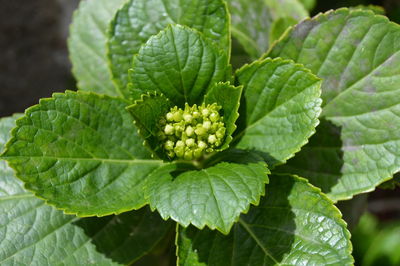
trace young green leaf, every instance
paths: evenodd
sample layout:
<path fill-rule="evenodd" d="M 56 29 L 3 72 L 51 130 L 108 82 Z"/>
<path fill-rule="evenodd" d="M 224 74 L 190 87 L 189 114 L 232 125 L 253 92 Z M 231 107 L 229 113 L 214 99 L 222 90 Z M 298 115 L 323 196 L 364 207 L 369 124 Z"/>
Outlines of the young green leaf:
<path fill-rule="evenodd" d="M 272 23 L 276 20 L 282 17 L 290 17 L 297 21 L 302 19 L 308 17 L 308 13 L 300 3 L 296 0 L 229 0 L 227 1 L 232 18 L 232 34 L 240 43 L 249 55 L 254 58 L 257 58 L 267 51 L 271 42 L 269 39 Z"/>
<path fill-rule="evenodd" d="M 292 26 L 296 24 L 297 24 L 297 20 L 296 20 L 291 17 L 283 17 L 276 20 L 272 23 L 271 29 L 269 34 L 270 34 L 269 38 L 270 44 L 271 45 L 283 35 L 286 30 Z"/>
<path fill-rule="evenodd" d="M 85 0 L 80 3 L 78 10 L 74 12 L 73 21 L 70 30 L 70 36 L 68 42 L 68 47 L 71 60 L 73 66 L 72 71 L 77 81 L 77 85 L 79 89 L 94 92 L 107 94 L 113 96 L 124 96 L 113 84 L 108 68 L 106 52 L 106 33 L 109 23 L 125 0 Z"/>
<path fill-rule="evenodd" d="M 204 34 L 204 36 L 214 42 L 220 49 L 225 50 L 226 54 L 230 55 L 230 44 L 229 15 L 227 11 L 226 4 L 221 0 L 190 0 L 186 1 L 174 0 L 162 1 L 164 0 L 130 0 L 119 10 L 111 24 L 109 35 L 108 48 L 108 57 L 110 61 L 110 66 L 113 78 L 117 85 L 126 96 L 129 92 L 126 88 L 128 81 L 128 71 L 132 65 L 132 59 L 133 55 L 137 54 L 141 46 L 153 35 L 158 33 L 170 24 L 181 24 L 195 29 Z"/>
<path fill-rule="evenodd" d="M 127 105 L 125 101 L 115 98 L 88 93 L 68 91 L 64 94 L 54 94 L 53 98 L 41 100 L 39 105 L 33 106 L 26 111 L 25 116 L 17 121 L 17 127 L 13 130 L 12 138 L 7 145 L 3 157 L 16 172 L 17 177 L 24 181 L 26 188 L 56 207 L 81 216 L 106 215 L 140 208 L 146 204 L 142 189 L 142 185 L 147 175 L 162 165 L 161 161 L 150 160 L 150 155 L 143 146 L 131 117 L 125 109 Z"/>
<path fill-rule="evenodd" d="M 190 105 L 202 103 L 204 95 L 216 82 L 225 81 L 229 70 L 227 55 L 197 31 L 180 25 L 170 25 L 165 30 L 154 36 L 140 49 L 139 54 L 133 59 L 133 68 L 130 72 L 130 80 L 133 85 L 133 89 L 140 90 L 144 93 L 151 91 L 157 91 L 162 93 L 176 105 L 183 108 L 185 101 Z"/>
<path fill-rule="evenodd" d="M 228 149 L 229 145 L 232 140 L 232 135 L 237 127 L 235 123 L 239 116 L 238 112 L 243 86 L 235 87 L 227 83 L 216 83 L 205 96 L 204 103 L 209 104 L 217 103 L 222 109 L 226 131 L 226 138 L 220 149 L 221 150 Z"/>
<path fill-rule="evenodd" d="M 24 189 L 21 181 L 16 178 L 11 170 L 4 161 L 0 161 L 0 244 L 1 248 L 0 255 L 0 264 L 5 265 L 46 265 L 63 264 L 70 265 L 85 264 L 108 265 L 130 264 L 151 250 L 165 235 L 172 225 L 161 220 L 158 214 L 150 212 L 148 208 L 133 212 L 125 213 L 118 216 L 110 216 L 103 218 L 78 219 L 74 216 L 66 215 L 61 211 L 45 205 L 43 201 L 35 198 L 33 194 Z M 0 119 L 0 151 L 11 136 L 10 131 L 15 125 L 15 120 L 22 115 L 18 114 L 11 117 Z"/>
<path fill-rule="evenodd" d="M 271 159 L 267 162 L 269 166 L 283 163 L 301 148 L 315 131 L 321 109 L 320 89 L 321 81 L 307 69 L 300 65 L 287 60 L 277 59 L 266 59 L 245 66 L 236 73 L 237 83 L 244 86 L 243 100 L 240 109 L 239 128 L 235 138 L 238 149 L 253 149 L 264 153 Z"/>
<path fill-rule="evenodd" d="M 395 172 L 400 171 L 400 137 L 398 128 L 400 124 L 400 105 L 398 101 L 400 78 L 400 26 L 391 22 L 386 18 L 367 11 L 339 9 L 302 22 L 290 31 L 281 41 L 276 44 L 266 56 L 289 58 L 303 64 L 324 80 L 322 87 L 322 97 L 324 101 L 322 116 L 339 128 L 341 132 L 340 137 L 342 145 L 333 149 L 342 151 L 341 160 L 342 164 L 338 172 L 339 176 L 325 190 L 333 200 L 341 200 L 350 198 L 356 194 L 371 191 L 379 184 L 391 178 Z M 325 182 L 323 174 L 326 169 L 322 167 L 314 170 L 316 176 L 320 174 L 320 180 L 313 180 L 314 185 L 323 186 Z M 330 163 L 330 154 L 335 153 L 326 148 L 323 156 L 318 157 L 318 161 L 328 159 L 326 163 L 317 161 L 315 165 L 325 165 Z M 303 157 L 308 157 L 312 150 L 308 149 Z M 325 146 L 325 142 L 318 145 Z"/>
<path fill-rule="evenodd" d="M 322 194 L 320 190 L 308 184 L 305 179 L 294 176 L 281 175 L 271 177 L 271 183 L 267 185 L 267 196 L 263 199 L 258 207 L 252 207 L 248 214 L 242 216 L 233 228 L 228 236 L 206 229 L 198 230 L 193 227 L 185 229 L 180 227 L 177 233 L 178 266 L 205 265 L 209 266 L 258 265 L 352 265 L 353 261 L 351 254 L 350 234 L 347 229 L 339 211 L 326 196 Z"/>
<path fill-rule="evenodd" d="M 159 136 L 163 129 L 161 127 L 160 121 L 168 112 L 174 105 L 164 95 L 153 93 L 143 94 L 141 99 L 136 101 L 133 105 L 128 106 L 127 109 L 132 115 L 134 117 L 136 126 L 139 128 L 139 132 L 141 136 L 145 139 L 145 145 L 148 145 L 151 150 L 160 158 L 167 158 L 163 149 L 162 150 L 163 142 Z"/>
<path fill-rule="evenodd" d="M 152 209 L 156 209 L 164 219 L 170 218 L 176 221 L 185 227 L 192 224 L 199 228 L 203 228 L 206 225 L 212 229 L 217 229 L 226 235 L 234 223 L 242 212 L 247 212 L 251 204 L 257 205 L 264 192 L 265 185 L 268 181 L 267 175 L 269 172 L 265 164 L 261 163 L 236 164 L 234 163 L 221 163 L 206 169 L 197 171 L 185 171 L 177 164 L 170 164 L 160 168 L 153 172 L 146 183 L 146 195 L 148 198 Z"/>

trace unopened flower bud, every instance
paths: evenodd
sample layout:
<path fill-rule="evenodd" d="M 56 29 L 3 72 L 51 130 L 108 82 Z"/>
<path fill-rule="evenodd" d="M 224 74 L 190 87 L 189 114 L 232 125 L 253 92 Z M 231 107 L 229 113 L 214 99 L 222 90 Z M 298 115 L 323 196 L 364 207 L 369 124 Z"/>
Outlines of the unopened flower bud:
<path fill-rule="evenodd" d="M 187 147 L 193 147 L 195 144 L 195 140 L 191 138 L 190 138 L 185 141 L 187 142 L 185 142 Z"/>
<path fill-rule="evenodd" d="M 170 135 L 174 134 L 174 127 L 171 125 L 167 124 L 165 127 L 164 131 L 166 135 Z"/>
<path fill-rule="evenodd" d="M 216 112 L 212 112 L 214 113 L 211 113 L 209 117 L 212 122 L 216 122 L 220 119 L 220 115 Z"/>
<path fill-rule="evenodd" d="M 209 135 L 208 140 L 209 143 L 211 144 L 215 144 L 217 141 L 217 139 L 215 135 Z"/>
<path fill-rule="evenodd" d="M 207 130 L 207 131 L 211 129 L 212 125 L 210 121 L 204 121 L 203 124 L 203 128 Z"/>
<path fill-rule="evenodd" d="M 187 136 L 190 137 L 194 134 L 194 130 L 193 127 L 189 126 L 185 129 L 187 130 L 185 131 Z"/>
<path fill-rule="evenodd" d="M 212 153 L 222 144 L 226 131 L 223 119 L 219 113 L 220 107 L 216 104 L 207 105 L 203 104 L 200 106 L 195 105 L 190 106 L 186 102 L 184 110 L 176 107 L 171 108 L 169 112 L 159 120 L 160 131 L 157 136 L 160 141 L 163 141 L 163 148 L 170 159 L 178 158 L 188 160 L 199 159 L 206 153 Z"/>
<path fill-rule="evenodd" d="M 172 121 L 174 120 L 174 116 L 173 113 L 169 112 L 170 113 L 167 113 L 166 117 L 167 121 L 171 122 Z"/>

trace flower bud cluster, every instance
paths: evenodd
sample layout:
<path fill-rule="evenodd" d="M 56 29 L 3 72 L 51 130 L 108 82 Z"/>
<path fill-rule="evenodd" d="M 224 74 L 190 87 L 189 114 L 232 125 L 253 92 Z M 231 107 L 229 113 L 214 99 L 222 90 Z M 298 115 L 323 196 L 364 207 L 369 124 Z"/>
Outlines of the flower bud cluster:
<path fill-rule="evenodd" d="M 200 106 L 195 105 L 191 106 L 185 104 L 184 110 L 181 109 L 175 106 L 160 120 L 160 123 L 162 130 L 159 135 L 161 140 L 164 141 L 164 149 L 167 153 L 168 157 L 172 159 L 176 157 L 180 159 L 191 160 L 200 158 L 206 153 L 211 153 L 222 144 L 225 136 L 226 129 L 223 121 L 223 117 L 218 113 L 221 107 L 216 104 L 206 105 L 204 103 Z"/>

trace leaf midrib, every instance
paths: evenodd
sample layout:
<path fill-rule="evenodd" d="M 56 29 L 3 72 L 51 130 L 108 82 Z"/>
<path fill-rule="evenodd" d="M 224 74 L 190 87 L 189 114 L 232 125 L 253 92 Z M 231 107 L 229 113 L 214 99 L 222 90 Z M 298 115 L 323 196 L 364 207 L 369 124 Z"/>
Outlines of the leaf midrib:
<path fill-rule="evenodd" d="M 266 255 L 272 260 L 273 260 L 276 265 L 281 265 L 271 254 L 262 243 L 260 239 L 258 239 L 258 238 L 248 225 L 248 224 L 241 219 L 239 219 L 238 222 L 249 234 Z"/>
<path fill-rule="evenodd" d="M 46 156 L 1 156 L 0 158 L 7 160 L 10 160 L 24 158 L 41 158 L 46 159 L 61 160 L 65 160 L 86 161 L 96 161 L 112 163 L 131 164 L 161 164 L 164 162 L 160 160 L 133 159 L 119 159 L 97 158 L 80 158 L 68 157 Z"/>

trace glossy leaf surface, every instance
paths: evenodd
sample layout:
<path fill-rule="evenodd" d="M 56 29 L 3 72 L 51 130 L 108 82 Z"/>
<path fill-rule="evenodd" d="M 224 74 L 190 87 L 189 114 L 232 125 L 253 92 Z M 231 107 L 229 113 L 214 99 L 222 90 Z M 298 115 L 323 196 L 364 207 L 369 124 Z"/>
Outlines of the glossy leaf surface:
<path fill-rule="evenodd" d="M 114 85 L 111 80 L 111 76 L 108 69 L 108 65 L 106 53 L 106 34 L 108 25 L 121 5 L 126 0 L 86 0 L 81 2 L 77 11 L 75 11 L 72 24 L 70 28 L 70 36 L 68 41 L 68 45 L 70 57 L 73 66 L 72 71 L 77 81 L 78 88 L 82 90 L 107 94 L 113 96 L 124 96 Z"/>
<path fill-rule="evenodd" d="M 144 93 L 150 91 L 154 91 L 161 92 L 177 106 L 182 107 L 186 101 L 190 105 L 202 103 L 204 95 L 216 82 L 225 81 L 230 68 L 229 68 L 226 54 L 220 50 L 208 40 L 204 38 L 202 34 L 190 28 L 178 25 L 171 25 L 157 35 L 152 37 L 140 50 L 138 55 L 133 59 L 133 67 L 130 72 L 130 81 L 132 82 L 134 90 L 140 90 Z"/>
<path fill-rule="evenodd" d="M 132 59 L 134 55 L 138 53 L 141 46 L 153 35 L 157 34 L 166 27 L 171 24 L 181 24 L 197 30 L 203 33 L 204 37 L 214 42 L 220 49 L 225 50 L 226 54 L 230 54 L 230 42 L 229 17 L 225 3 L 221 0 L 190 0 L 186 1 L 174 0 L 131 0 L 126 3 L 121 10 L 119 10 L 111 24 L 108 45 L 108 56 L 113 77 L 116 84 L 125 94 L 128 94 L 126 87 L 128 83 L 128 71 L 132 65 Z"/>
<path fill-rule="evenodd" d="M 192 224 L 199 228 L 206 226 L 213 229 L 217 229 L 226 235 L 239 216 L 241 212 L 246 212 L 249 208 L 251 204 L 257 205 L 264 192 L 265 185 L 268 181 L 267 175 L 269 172 L 265 164 L 261 163 L 236 164 L 232 163 L 221 163 L 206 169 L 195 171 L 188 171 L 177 164 L 170 164 L 153 172 L 146 184 L 146 194 L 149 199 L 150 205 L 152 209 L 156 209 L 164 219 L 170 218 L 185 226 Z"/>
<path fill-rule="evenodd" d="M 213 265 L 217 266 L 244 265 L 352 265 L 350 235 L 338 209 L 333 205 L 331 201 L 316 188 L 309 185 L 305 179 L 292 176 L 281 175 L 271 176 L 270 182 L 267 186 L 267 196 L 263 199 L 258 207 L 252 207 L 248 214 L 243 214 L 228 236 L 206 229 L 200 231 L 191 226 L 187 229 L 180 228 L 177 236 L 178 256 L 178 265 Z"/>
<path fill-rule="evenodd" d="M 17 126 L 13 131 L 12 138 L 8 144 L 4 155 L 11 167 L 15 169 L 17 177 L 24 181 L 26 188 L 34 192 L 38 196 L 45 199 L 48 203 L 66 211 L 81 216 L 101 216 L 140 208 L 146 204 L 142 189 L 143 182 L 150 172 L 160 166 L 162 162 L 149 159 L 150 155 L 142 145 L 142 140 L 137 134 L 137 130 L 130 115 L 125 109 L 128 103 L 119 99 L 87 93 L 80 92 L 76 93 L 68 91 L 64 94 L 54 94 L 53 98 L 42 99 L 39 105 L 29 108 L 22 119 L 17 121 Z"/>
<path fill-rule="evenodd" d="M 315 127 L 319 123 L 318 118 L 321 111 L 320 87 L 321 81 L 308 70 L 302 66 L 286 60 L 278 59 L 268 59 L 261 61 L 257 61 L 240 69 L 236 74 L 237 83 L 244 86 L 243 100 L 240 108 L 239 127 L 235 140 L 237 141 L 237 148 L 244 149 L 250 149 L 265 153 L 265 156 L 270 157 L 267 163 L 271 166 L 282 163 L 292 156 L 307 142 L 309 137 L 315 132 Z"/>
<path fill-rule="evenodd" d="M 400 105 L 398 100 L 400 92 L 400 26 L 391 22 L 386 18 L 367 11 L 340 9 L 317 16 L 312 19 L 301 22 L 278 43 L 274 46 L 267 56 L 289 58 L 303 64 L 323 79 L 322 96 L 324 103 L 322 116 L 335 125 L 340 133 L 338 143 L 331 145 L 330 140 L 322 136 L 326 141 L 305 149 L 302 158 L 310 158 L 315 150 L 321 154 L 316 165 L 329 165 L 331 161 L 339 162 L 330 167 L 313 169 L 313 184 L 322 187 L 333 200 L 349 199 L 356 194 L 371 191 L 379 184 L 391 178 L 400 168 Z M 301 170 L 293 172 L 309 177 L 304 171 L 308 171 L 306 166 L 299 164 L 295 159 L 287 165 Z M 329 181 L 325 180 L 324 175 L 325 171 L 334 172 Z"/>

